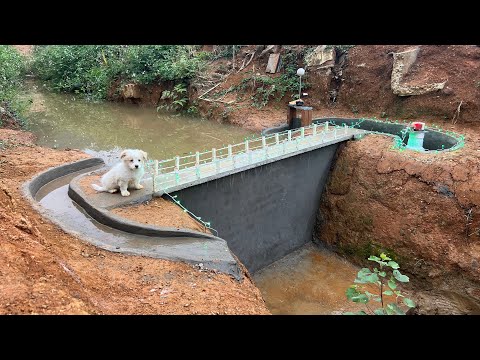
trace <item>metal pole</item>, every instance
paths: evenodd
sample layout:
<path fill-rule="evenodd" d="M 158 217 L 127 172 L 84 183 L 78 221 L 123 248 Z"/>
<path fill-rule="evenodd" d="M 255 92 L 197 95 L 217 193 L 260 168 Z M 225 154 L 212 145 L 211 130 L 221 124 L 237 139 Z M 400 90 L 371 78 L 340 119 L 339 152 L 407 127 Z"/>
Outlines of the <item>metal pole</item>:
<path fill-rule="evenodd" d="M 300 80 L 299 85 L 299 101 L 301 98 L 301 80 L 302 76 L 299 76 Z"/>

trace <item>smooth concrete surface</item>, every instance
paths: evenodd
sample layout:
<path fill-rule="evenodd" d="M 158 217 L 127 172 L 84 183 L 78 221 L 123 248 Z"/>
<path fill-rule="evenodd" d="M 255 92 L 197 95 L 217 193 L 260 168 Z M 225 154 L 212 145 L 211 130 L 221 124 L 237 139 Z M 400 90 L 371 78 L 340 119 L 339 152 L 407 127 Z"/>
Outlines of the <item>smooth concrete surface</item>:
<path fill-rule="evenodd" d="M 330 169 L 331 163 L 339 144 L 338 143 L 305 152 L 238 173 L 234 173 L 227 177 L 223 177 L 204 183 L 177 191 L 170 195 L 177 195 L 184 206 L 204 220 L 210 222 L 212 227 L 218 231 L 218 236 L 226 240 L 231 250 L 252 273 L 273 262 L 312 240 L 313 229 L 321 195 Z"/>
<path fill-rule="evenodd" d="M 279 161 L 291 157 L 295 157 L 303 153 L 312 151 L 324 147 L 349 140 L 358 136 L 362 136 L 367 133 L 365 130 L 352 128 L 340 128 L 323 133 L 320 129 L 318 135 L 307 135 L 304 137 L 299 137 L 289 142 L 268 146 L 268 157 L 265 149 L 257 149 L 248 153 L 235 154 L 227 164 L 220 166 L 220 170 L 217 170 L 214 162 L 204 164 L 199 167 L 199 175 L 197 178 L 195 167 L 180 170 L 178 173 L 179 179 L 178 183 L 174 180 L 175 176 L 175 172 L 158 175 L 155 180 L 156 184 L 156 189 L 155 196 L 160 196 L 165 193 L 171 193 L 196 185 L 214 180 L 223 177 L 227 177 L 237 173 L 244 172 L 250 169 L 259 167 L 266 164 Z M 166 186 L 161 180 L 168 178 Z"/>
<path fill-rule="evenodd" d="M 406 128 L 407 124 L 400 123 L 398 124 L 366 119 L 350 118 L 337 118 L 332 117 L 328 118 L 321 118 L 313 119 L 313 123 L 321 124 L 328 121 L 332 124 L 341 126 L 344 123 L 350 126 L 357 124 L 356 128 L 368 131 L 378 132 L 395 135 L 402 137 L 401 131 Z M 447 134 L 428 128 L 427 129 L 424 139 L 423 147 L 428 150 L 437 150 L 442 151 L 442 145 L 444 145 L 444 151 L 445 151 L 457 145 L 458 141 L 457 139 Z M 407 133 L 404 140 L 405 144 L 408 142 L 408 133 Z"/>
<path fill-rule="evenodd" d="M 130 190 L 131 195 L 126 197 L 121 196 L 118 192 L 113 194 L 107 193 L 86 194 L 80 186 L 80 181 L 85 177 L 93 173 L 86 173 L 73 178 L 70 182 L 68 192 L 68 196 L 84 209 L 92 218 L 105 225 L 129 233 L 149 236 L 172 237 L 188 237 L 214 239 L 217 238 L 213 235 L 191 230 L 172 227 L 163 227 L 145 224 L 132 221 L 114 214 L 110 210 L 114 208 L 137 204 L 152 199 L 152 194 L 151 187 L 146 186 L 143 190 Z M 95 172 L 104 172 L 106 169 L 101 169 Z"/>
<path fill-rule="evenodd" d="M 22 185 L 22 192 L 24 196 L 38 212 L 65 231 L 82 240 L 109 251 L 185 262 L 197 265 L 199 268 L 214 269 L 231 275 L 238 280 L 243 278 L 242 272 L 224 240 L 216 237 L 204 238 L 185 236 L 147 236 L 129 233 L 108 227 L 91 218 L 85 211 L 67 196 L 70 181 L 82 173 L 96 170 L 105 163 L 100 159 L 88 159 L 49 169 L 35 176 Z M 42 191 L 43 187 L 48 187 L 48 191 Z M 39 192 L 41 193 L 37 202 L 36 197 Z"/>

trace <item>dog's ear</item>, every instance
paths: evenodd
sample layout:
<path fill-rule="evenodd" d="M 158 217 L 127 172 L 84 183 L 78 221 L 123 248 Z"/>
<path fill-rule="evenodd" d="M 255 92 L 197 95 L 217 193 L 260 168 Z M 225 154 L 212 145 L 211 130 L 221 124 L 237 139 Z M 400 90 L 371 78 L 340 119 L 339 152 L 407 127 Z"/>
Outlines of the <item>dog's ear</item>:
<path fill-rule="evenodd" d="M 122 159 L 127 156 L 127 150 L 124 150 L 120 155 L 120 159 Z"/>
<path fill-rule="evenodd" d="M 141 151 L 142 154 L 144 158 L 144 160 L 148 160 L 147 159 L 148 154 L 144 151 Z"/>

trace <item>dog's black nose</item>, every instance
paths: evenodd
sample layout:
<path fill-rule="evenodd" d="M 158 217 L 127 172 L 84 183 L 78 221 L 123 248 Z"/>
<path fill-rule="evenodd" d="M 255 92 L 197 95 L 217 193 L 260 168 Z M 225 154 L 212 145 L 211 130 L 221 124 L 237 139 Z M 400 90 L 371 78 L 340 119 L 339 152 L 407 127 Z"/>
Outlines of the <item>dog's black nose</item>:
<path fill-rule="evenodd" d="M 140 166 L 136 165 L 135 164 L 135 168 L 138 168 Z"/>

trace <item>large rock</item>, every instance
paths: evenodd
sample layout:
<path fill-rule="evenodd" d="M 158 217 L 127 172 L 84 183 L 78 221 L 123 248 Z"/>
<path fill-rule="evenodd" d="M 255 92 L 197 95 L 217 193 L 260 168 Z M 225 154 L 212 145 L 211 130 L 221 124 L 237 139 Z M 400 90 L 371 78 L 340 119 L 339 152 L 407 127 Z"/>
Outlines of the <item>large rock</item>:
<path fill-rule="evenodd" d="M 400 96 L 420 95 L 443 89 L 446 82 L 438 83 L 430 83 L 411 85 L 401 84 L 403 78 L 409 71 L 411 67 L 416 61 L 420 48 L 416 47 L 399 53 L 393 53 L 394 60 L 391 78 L 391 87 L 394 94 Z"/>
<path fill-rule="evenodd" d="M 126 84 L 123 89 L 123 94 L 122 94 L 124 98 L 128 99 L 128 98 L 132 99 L 136 99 L 141 98 L 141 92 L 139 86 L 139 85 L 131 83 L 130 84 Z"/>
<path fill-rule="evenodd" d="M 321 45 L 316 48 L 305 58 L 306 66 L 311 67 L 333 67 L 335 63 L 336 53 L 334 48 L 327 49 L 327 45 Z"/>

